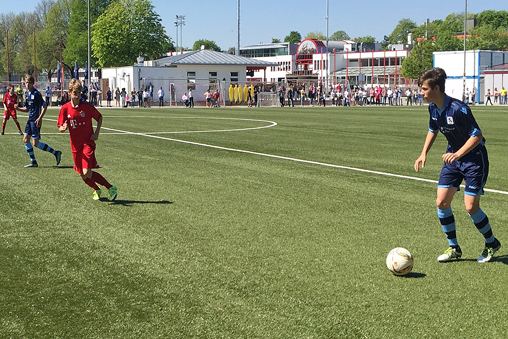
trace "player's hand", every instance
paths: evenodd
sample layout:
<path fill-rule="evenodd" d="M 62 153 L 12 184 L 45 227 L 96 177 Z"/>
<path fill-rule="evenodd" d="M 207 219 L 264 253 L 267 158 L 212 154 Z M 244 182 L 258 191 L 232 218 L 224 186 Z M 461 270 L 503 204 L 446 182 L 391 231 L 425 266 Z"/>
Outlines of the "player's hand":
<path fill-rule="evenodd" d="M 94 132 L 90 137 L 90 139 L 96 141 L 94 140 L 98 140 L 98 135 L 99 137 L 98 133 Z"/>
<path fill-rule="evenodd" d="M 59 131 L 62 132 L 66 131 L 68 127 L 67 122 L 65 122 L 59 127 Z"/>
<path fill-rule="evenodd" d="M 14 104 L 14 109 L 17 110 L 18 108 L 18 104 Z"/>
<path fill-rule="evenodd" d="M 418 172 L 419 172 L 419 168 L 420 164 L 420 162 L 423 169 L 425 166 L 426 161 L 426 157 L 425 155 L 421 155 L 420 157 L 416 159 L 414 166 L 415 171 Z"/>
<path fill-rule="evenodd" d="M 445 163 L 450 164 L 459 159 L 459 157 L 454 153 L 446 153 L 442 155 L 442 158 Z"/>
<path fill-rule="evenodd" d="M 42 124 L 42 119 L 38 119 L 35 121 L 37 128 L 40 128 Z"/>

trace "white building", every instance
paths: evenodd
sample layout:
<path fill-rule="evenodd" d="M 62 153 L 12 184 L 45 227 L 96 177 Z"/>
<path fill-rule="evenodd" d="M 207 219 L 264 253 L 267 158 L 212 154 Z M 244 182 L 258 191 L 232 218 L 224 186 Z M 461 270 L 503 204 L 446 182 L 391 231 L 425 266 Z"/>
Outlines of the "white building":
<path fill-rule="evenodd" d="M 501 87 L 487 78 L 486 72 L 494 67 L 508 63 L 508 51 L 495 51 L 473 50 L 468 50 L 464 55 L 464 51 L 434 52 L 433 62 L 435 67 L 443 68 L 447 74 L 447 78 L 445 90 L 448 95 L 458 99 L 462 99 L 464 83 L 464 64 L 465 66 L 465 88 L 471 91 L 474 87 L 477 93 L 475 101 L 481 104 L 485 99 L 486 90 L 490 88 L 492 94 L 494 87 Z"/>
<path fill-rule="evenodd" d="M 226 98 L 225 91 L 231 84 L 246 82 L 247 72 L 258 70 L 264 71 L 267 67 L 275 66 L 275 63 L 207 50 L 198 50 L 150 61 L 145 61 L 137 65 L 102 69 L 102 82 L 101 86 L 106 93 L 108 86 L 113 93 L 116 88 L 125 88 L 128 94 L 134 89 L 146 88 L 152 83 L 155 97 L 160 86 L 166 92 L 165 101 L 169 101 L 173 104 L 181 101 L 182 94 L 193 88 L 193 95 L 196 102 L 204 101 L 204 94 L 207 89 L 219 89 L 222 99 Z"/>

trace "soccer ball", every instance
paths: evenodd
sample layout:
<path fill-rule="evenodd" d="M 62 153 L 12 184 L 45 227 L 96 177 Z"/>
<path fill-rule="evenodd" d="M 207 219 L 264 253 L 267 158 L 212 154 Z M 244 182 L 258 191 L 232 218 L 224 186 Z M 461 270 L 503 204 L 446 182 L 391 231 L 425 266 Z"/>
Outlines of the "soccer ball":
<path fill-rule="evenodd" d="M 407 274 L 412 271 L 413 265 L 413 258 L 410 252 L 406 248 L 398 247 L 391 250 L 388 255 L 386 259 L 386 264 L 388 269 L 395 275 L 402 276 Z"/>

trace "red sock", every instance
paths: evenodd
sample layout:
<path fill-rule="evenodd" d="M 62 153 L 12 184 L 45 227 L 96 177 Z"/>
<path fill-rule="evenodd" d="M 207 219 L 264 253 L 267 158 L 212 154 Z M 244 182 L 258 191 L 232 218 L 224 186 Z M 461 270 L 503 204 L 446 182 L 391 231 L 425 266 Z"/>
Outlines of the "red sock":
<path fill-rule="evenodd" d="M 18 121 L 15 122 L 18 128 L 19 132 L 21 132 L 21 130 L 20 125 Z"/>
<path fill-rule="evenodd" d="M 2 133 L 4 133 L 6 123 L 4 121 L 2 124 Z"/>
<path fill-rule="evenodd" d="M 112 186 L 103 176 L 96 172 L 93 172 L 91 179 L 95 182 L 103 186 L 107 189 L 111 188 Z"/>
<path fill-rule="evenodd" d="M 99 188 L 95 182 L 92 178 L 86 178 L 88 179 L 83 179 L 84 182 L 89 186 L 95 190 L 99 190 Z"/>

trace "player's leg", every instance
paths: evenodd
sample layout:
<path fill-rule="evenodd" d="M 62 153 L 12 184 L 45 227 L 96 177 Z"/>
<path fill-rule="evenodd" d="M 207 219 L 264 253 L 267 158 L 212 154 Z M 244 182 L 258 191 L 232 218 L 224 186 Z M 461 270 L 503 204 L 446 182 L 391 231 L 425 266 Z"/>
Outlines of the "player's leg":
<path fill-rule="evenodd" d="M 32 129 L 32 125 L 35 126 L 35 124 L 30 122 L 27 122 L 24 135 L 23 138 L 23 142 L 25 146 L 25 149 L 27 153 L 30 158 L 31 162 L 30 164 L 25 166 L 25 168 L 34 167 L 38 167 L 37 161 L 36 161 L 33 147 L 31 141 Z"/>
<path fill-rule="evenodd" d="M 20 125 L 16 117 L 13 117 L 13 121 L 14 121 L 18 129 L 19 135 L 22 135 L 23 134 L 21 130 Z"/>
<path fill-rule="evenodd" d="M 91 170 L 99 167 L 96 160 L 95 155 L 94 148 L 89 145 L 85 145 L 81 154 L 82 177 L 86 184 L 93 188 L 94 190 L 93 196 L 94 200 L 99 200 L 101 191 L 98 185 L 104 186 L 108 191 L 109 196 L 111 200 L 115 200 L 117 195 L 117 187 L 111 184 L 100 174 Z"/>
<path fill-rule="evenodd" d="M 7 115 L 5 114 L 3 118 L 2 125 L 1 135 L 4 135 L 5 128 L 7 119 L 6 117 Z M 6 111 L 5 113 L 7 113 Z"/>
<path fill-rule="evenodd" d="M 440 223 L 448 241 L 449 247 L 444 253 L 438 257 L 438 261 L 443 262 L 449 261 L 453 259 L 461 258 L 462 252 L 457 240 L 456 231 L 456 226 L 453 212 L 451 208 L 451 203 L 456 192 L 459 188 L 452 186 L 449 187 L 438 187 L 436 203 L 437 207 L 437 213 Z"/>
<path fill-rule="evenodd" d="M 468 174 L 465 179 L 465 187 L 464 201 L 465 207 L 475 226 L 483 236 L 485 241 L 485 245 L 481 254 L 478 258 L 478 262 L 487 262 L 491 260 L 495 253 L 500 249 L 501 245 L 494 235 L 488 217 L 480 207 L 480 199 L 484 192 L 483 188 L 487 178 L 489 170 L 488 159 L 486 150 L 482 150 L 481 152 L 477 152 L 479 158 L 476 161 L 471 163 L 471 167 L 468 165 L 466 173 Z M 479 166 L 476 164 L 482 164 Z"/>

